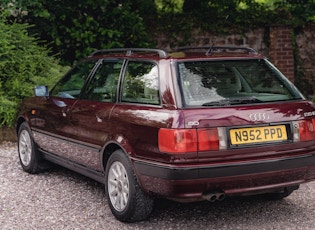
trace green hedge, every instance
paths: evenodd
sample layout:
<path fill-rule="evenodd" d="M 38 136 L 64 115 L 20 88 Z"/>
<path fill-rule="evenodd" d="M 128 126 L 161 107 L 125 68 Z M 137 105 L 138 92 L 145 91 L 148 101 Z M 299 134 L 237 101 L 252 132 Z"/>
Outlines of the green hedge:
<path fill-rule="evenodd" d="M 17 23 L 7 23 L 5 12 L 0 15 L 0 100 L 0 126 L 5 126 L 12 127 L 14 123 L 17 107 L 22 99 L 33 94 L 33 89 L 35 85 L 46 85 L 51 86 L 51 84 L 61 77 L 61 75 L 67 71 L 68 67 L 62 67 L 54 57 L 49 56 L 49 50 L 43 46 L 41 46 L 39 41 L 34 37 L 29 35 L 27 31 L 30 25 Z"/>

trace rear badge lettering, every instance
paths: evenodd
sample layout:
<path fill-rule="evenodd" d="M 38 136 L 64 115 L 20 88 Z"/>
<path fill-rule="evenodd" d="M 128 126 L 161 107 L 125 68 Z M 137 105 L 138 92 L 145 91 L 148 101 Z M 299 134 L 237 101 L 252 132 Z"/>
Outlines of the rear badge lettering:
<path fill-rule="evenodd" d="M 186 124 L 189 126 L 198 126 L 199 124 L 199 122 L 197 121 L 190 121 Z"/>
<path fill-rule="evenodd" d="M 305 112 L 304 115 L 306 117 L 315 116 L 315 111 L 310 111 L 312 112 Z"/>

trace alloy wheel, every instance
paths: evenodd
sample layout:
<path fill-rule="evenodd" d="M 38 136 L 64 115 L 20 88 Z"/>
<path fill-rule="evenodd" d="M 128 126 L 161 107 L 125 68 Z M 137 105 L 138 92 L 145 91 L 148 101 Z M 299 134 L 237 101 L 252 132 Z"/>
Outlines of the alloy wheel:
<path fill-rule="evenodd" d="M 125 168 L 123 164 L 117 161 L 114 161 L 110 167 L 108 177 L 108 192 L 111 203 L 116 210 L 120 212 L 121 211 L 125 210 L 126 206 L 128 205 L 130 189 L 129 191 L 129 182 L 127 173 Z"/>
<path fill-rule="evenodd" d="M 24 166 L 28 166 L 30 164 L 32 157 L 32 143 L 31 138 L 29 134 L 26 130 L 22 130 L 19 137 L 19 154 L 21 161 Z"/>

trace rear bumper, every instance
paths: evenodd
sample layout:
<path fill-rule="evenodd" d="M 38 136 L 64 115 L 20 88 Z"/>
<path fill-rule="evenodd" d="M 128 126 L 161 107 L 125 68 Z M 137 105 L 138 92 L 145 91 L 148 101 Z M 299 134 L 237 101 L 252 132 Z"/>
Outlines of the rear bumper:
<path fill-rule="evenodd" d="M 240 195 L 279 190 L 281 188 L 300 184 L 308 181 L 315 180 L 315 153 L 312 154 L 262 161 L 254 161 L 238 163 L 222 164 L 183 166 L 159 164 L 143 161 L 135 160 L 134 165 L 140 182 L 145 191 L 171 198 L 200 198 L 207 193 L 216 191 L 223 192 L 227 195 Z"/>

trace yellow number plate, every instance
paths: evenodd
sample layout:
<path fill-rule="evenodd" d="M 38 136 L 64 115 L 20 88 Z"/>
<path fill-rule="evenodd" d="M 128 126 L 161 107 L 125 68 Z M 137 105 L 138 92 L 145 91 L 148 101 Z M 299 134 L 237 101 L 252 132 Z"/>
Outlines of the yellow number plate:
<path fill-rule="evenodd" d="M 248 144 L 254 143 L 269 142 L 276 141 L 287 140 L 287 136 L 286 127 L 283 125 L 277 125 L 279 126 L 275 126 L 257 127 L 251 128 L 231 129 L 230 132 L 231 145 Z"/>

